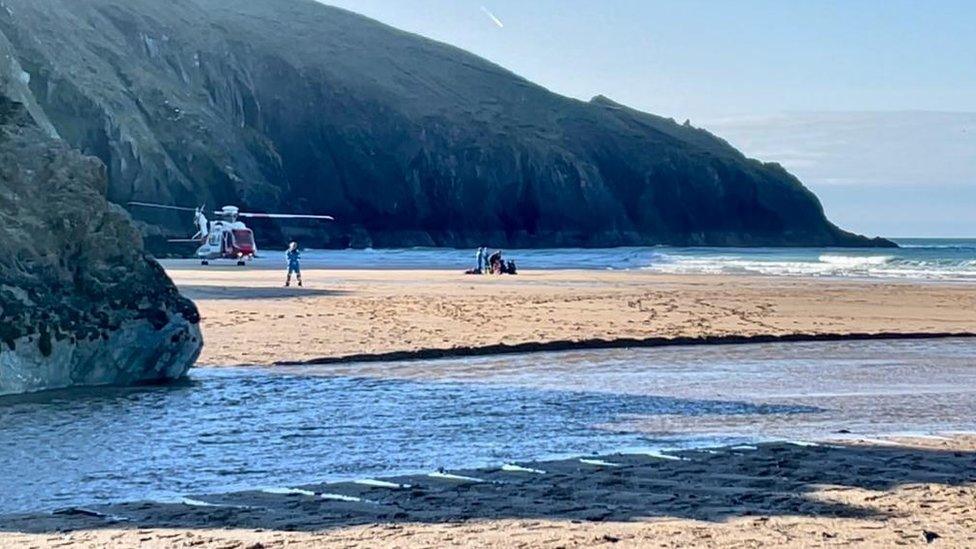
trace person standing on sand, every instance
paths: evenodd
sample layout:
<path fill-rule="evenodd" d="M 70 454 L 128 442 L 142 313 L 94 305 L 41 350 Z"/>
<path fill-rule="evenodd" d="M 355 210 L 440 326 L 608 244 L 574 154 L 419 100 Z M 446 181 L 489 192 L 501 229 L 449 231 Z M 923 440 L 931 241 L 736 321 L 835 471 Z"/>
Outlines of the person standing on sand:
<path fill-rule="evenodd" d="M 483 246 L 478 248 L 476 253 L 477 261 L 477 270 L 479 274 L 484 273 L 485 261 L 485 256 L 486 250 Z"/>
<path fill-rule="evenodd" d="M 299 287 L 303 286 L 300 264 L 301 252 L 299 251 L 297 242 L 291 241 L 285 255 L 288 263 L 288 269 L 285 287 L 290 286 L 292 273 L 296 274 L 297 284 Z"/>

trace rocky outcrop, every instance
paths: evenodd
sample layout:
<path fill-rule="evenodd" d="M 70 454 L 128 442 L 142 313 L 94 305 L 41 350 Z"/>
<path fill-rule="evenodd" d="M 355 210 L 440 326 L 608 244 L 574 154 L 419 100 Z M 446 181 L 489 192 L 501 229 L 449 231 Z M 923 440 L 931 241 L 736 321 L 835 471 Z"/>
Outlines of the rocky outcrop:
<path fill-rule="evenodd" d="M 142 241 L 126 212 L 104 200 L 107 183 L 103 162 L 77 152 L 55 139 L 34 118 L 26 105 L 11 100 L 21 79 L 19 69 L 12 70 L 0 60 L 0 395 L 82 385 L 128 384 L 166 380 L 183 377 L 203 347 L 195 305 L 180 295 L 160 266 L 143 252 Z"/>
<path fill-rule="evenodd" d="M 305 226 L 305 244 L 317 246 L 469 246 L 486 242 L 501 246 L 716 245 L 890 245 L 844 232 L 827 221 L 818 199 L 780 166 L 751 160 L 708 132 L 623 107 L 603 98 L 582 102 L 562 97 L 469 53 L 309 0 L 0 0 L 0 29 L 29 84 L 28 98 L 65 140 L 108 165 L 110 199 L 118 203 L 139 200 L 189 205 L 234 203 L 253 210 L 292 210 L 335 214 L 338 224 Z M 188 220 L 168 212 L 137 212 L 147 232 L 189 230 Z M 264 224 L 258 236 L 281 242 L 277 226 Z"/>

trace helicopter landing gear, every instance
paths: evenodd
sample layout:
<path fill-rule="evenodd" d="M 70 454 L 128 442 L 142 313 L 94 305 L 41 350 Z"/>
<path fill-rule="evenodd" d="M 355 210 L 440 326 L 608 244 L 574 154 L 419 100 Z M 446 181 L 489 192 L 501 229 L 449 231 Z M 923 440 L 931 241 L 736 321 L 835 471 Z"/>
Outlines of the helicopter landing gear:
<path fill-rule="evenodd" d="M 207 260 L 201 260 L 201 265 L 205 266 L 209 265 L 209 261 Z"/>
<path fill-rule="evenodd" d="M 242 260 L 238 260 L 240 261 L 237 261 L 237 266 L 245 266 L 246 262 Z"/>

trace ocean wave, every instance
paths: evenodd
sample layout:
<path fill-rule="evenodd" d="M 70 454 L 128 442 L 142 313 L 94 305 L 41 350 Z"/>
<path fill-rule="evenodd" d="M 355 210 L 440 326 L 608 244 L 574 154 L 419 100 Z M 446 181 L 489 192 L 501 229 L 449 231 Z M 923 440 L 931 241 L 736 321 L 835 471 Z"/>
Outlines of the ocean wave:
<path fill-rule="evenodd" d="M 738 256 L 724 255 L 695 255 L 689 254 L 681 256 L 658 254 L 645 269 L 652 271 L 673 274 L 748 274 L 778 276 L 885 278 L 976 281 L 976 259 L 938 258 L 921 259 L 891 255 L 859 255 L 821 254 L 804 257 L 800 254 L 777 256 L 776 252 L 744 253 Z"/>
<path fill-rule="evenodd" d="M 887 255 L 883 256 L 858 256 L 834 255 L 824 254 L 819 257 L 820 262 L 844 268 L 856 268 L 866 266 L 884 265 L 895 260 L 894 256 Z"/>

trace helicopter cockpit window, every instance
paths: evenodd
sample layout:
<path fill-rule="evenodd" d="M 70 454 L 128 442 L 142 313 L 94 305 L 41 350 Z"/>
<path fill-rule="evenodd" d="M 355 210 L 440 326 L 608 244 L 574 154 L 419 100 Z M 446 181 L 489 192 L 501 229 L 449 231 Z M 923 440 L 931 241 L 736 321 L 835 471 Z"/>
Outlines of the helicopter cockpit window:
<path fill-rule="evenodd" d="M 253 233 L 249 230 L 234 230 L 233 233 L 235 242 L 238 246 L 242 246 L 251 247 L 254 245 Z"/>
<path fill-rule="evenodd" d="M 220 233 L 218 232 L 212 232 L 209 237 L 209 245 L 214 246 L 216 246 L 220 244 Z"/>

